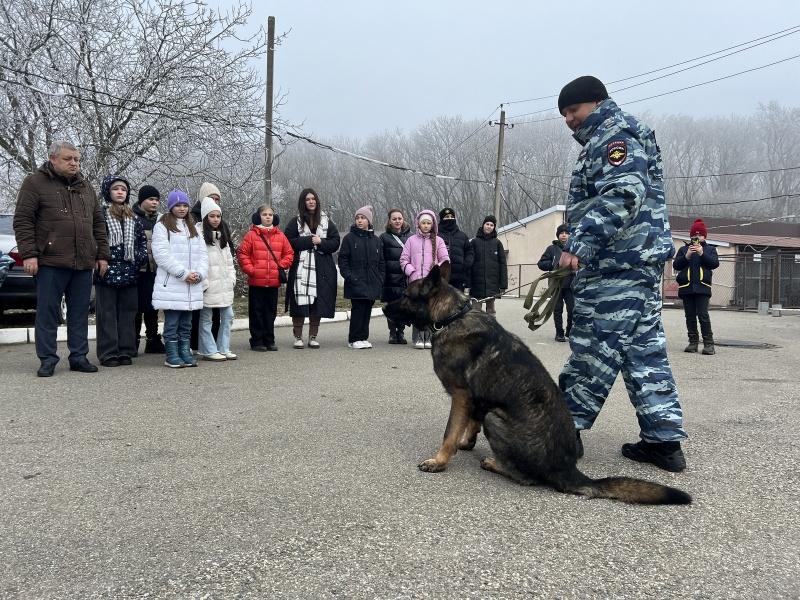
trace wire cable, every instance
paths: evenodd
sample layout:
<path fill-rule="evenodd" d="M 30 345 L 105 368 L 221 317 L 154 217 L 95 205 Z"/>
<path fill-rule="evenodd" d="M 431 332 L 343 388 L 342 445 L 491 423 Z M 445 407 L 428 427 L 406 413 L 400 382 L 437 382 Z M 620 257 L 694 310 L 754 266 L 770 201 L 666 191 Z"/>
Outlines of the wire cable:
<path fill-rule="evenodd" d="M 763 65 L 706 81 L 646 97 L 635 100 L 620 102 L 623 105 L 628 105 L 665 96 L 714 83 L 766 68 L 800 58 L 800 54 L 798 54 Z M 519 125 L 557 120 L 564 118 L 560 116 L 551 118 L 525 121 L 514 121 L 514 125 Z M 536 111 L 527 114 L 536 114 L 556 110 L 552 106 L 551 108 Z"/>
<path fill-rule="evenodd" d="M 795 33 L 800 29 L 800 25 L 796 25 L 791 27 L 732 46 L 718 50 L 714 52 L 656 69 L 616 80 L 607 82 L 607 85 L 612 85 L 616 83 L 620 83 L 659 72 L 676 67 L 681 66 L 731 50 L 757 42 L 778 36 L 774 39 L 779 39 L 784 36 L 780 34 L 791 35 L 787 32 Z M 553 98 L 557 98 L 558 94 L 545 96 L 530 99 L 510 101 L 502 103 L 508 105 L 523 103 Z"/>
<path fill-rule="evenodd" d="M 358 160 L 397 170 L 435 178 L 463 182 L 479 183 L 494 186 L 493 182 L 485 180 L 464 178 L 448 175 L 432 173 L 395 164 L 358 154 L 327 144 L 320 142 L 309 137 L 286 131 L 286 135 L 299 140 L 304 141 L 322 149 L 349 156 Z"/>

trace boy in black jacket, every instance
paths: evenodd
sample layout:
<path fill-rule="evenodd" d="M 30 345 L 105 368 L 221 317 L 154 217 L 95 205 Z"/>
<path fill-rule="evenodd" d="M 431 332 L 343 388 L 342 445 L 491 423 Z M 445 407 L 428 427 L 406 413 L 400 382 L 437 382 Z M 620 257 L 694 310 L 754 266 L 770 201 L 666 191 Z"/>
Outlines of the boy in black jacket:
<path fill-rule="evenodd" d="M 708 309 L 711 295 L 712 270 L 720 266 L 716 248 L 706 243 L 707 228 L 701 219 L 696 219 L 690 229 L 691 242 L 680 248 L 672 266 L 677 272 L 678 294 L 683 303 L 689 340 L 684 352 L 697 353 L 699 341 L 697 322 L 699 320 L 703 343 L 702 355 L 715 355 L 714 341 Z"/>
<path fill-rule="evenodd" d="M 562 280 L 561 289 L 553 314 L 553 319 L 556 331 L 555 340 L 559 342 L 566 342 L 572 328 L 573 318 L 574 297 L 571 286 L 575 275 L 571 274 Z M 569 227 L 565 224 L 560 224 L 556 231 L 556 238 L 543 254 L 537 264 L 541 271 L 551 271 L 558 268 L 561 255 L 569 236 Z M 567 310 L 567 321 L 566 332 L 563 326 L 563 308 L 566 303 Z"/>

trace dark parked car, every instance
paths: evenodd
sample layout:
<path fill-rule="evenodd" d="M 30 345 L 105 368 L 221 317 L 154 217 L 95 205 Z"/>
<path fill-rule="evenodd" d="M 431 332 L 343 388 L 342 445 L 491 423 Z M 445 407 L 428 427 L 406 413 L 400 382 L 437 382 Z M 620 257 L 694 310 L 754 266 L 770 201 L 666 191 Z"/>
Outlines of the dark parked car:
<path fill-rule="evenodd" d="M 22 260 L 17 251 L 17 246 L 13 229 L 13 215 L 7 214 L 0 214 L 0 251 L 14 260 L 0 289 L 0 316 L 6 309 L 36 309 L 36 291 L 35 282 L 32 276 L 24 272 Z"/>
<path fill-rule="evenodd" d="M 0 214 L 0 252 L 11 257 L 15 262 L 9 269 L 4 282 L 0 286 L 0 318 L 6 309 L 36 309 L 36 289 L 34 277 L 24 272 L 22 259 L 19 255 L 13 227 L 13 214 Z M 66 303 L 63 296 L 61 300 L 60 319 L 62 323 L 66 323 Z M 94 285 L 91 290 L 90 305 L 90 311 L 94 312 Z"/>

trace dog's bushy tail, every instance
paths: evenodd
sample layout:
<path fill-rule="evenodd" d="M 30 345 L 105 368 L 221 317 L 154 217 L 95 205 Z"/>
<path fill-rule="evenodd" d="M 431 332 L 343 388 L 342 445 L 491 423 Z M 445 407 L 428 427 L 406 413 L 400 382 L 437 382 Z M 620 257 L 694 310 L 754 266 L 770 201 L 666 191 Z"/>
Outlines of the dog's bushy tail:
<path fill-rule="evenodd" d="M 690 504 L 692 500 L 691 496 L 682 490 L 648 481 L 626 477 L 612 477 L 594 480 L 586 476 L 575 468 L 573 471 L 550 482 L 560 491 L 582 495 L 592 498 L 601 498 L 612 499 L 635 504 Z"/>

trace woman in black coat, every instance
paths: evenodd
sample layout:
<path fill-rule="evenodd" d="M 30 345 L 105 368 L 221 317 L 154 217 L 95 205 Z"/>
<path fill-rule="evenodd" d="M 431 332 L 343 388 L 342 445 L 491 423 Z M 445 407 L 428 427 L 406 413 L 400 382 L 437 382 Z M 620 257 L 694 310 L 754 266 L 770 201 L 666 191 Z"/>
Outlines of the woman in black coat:
<path fill-rule="evenodd" d="M 371 206 L 364 206 L 355 212 L 355 222 L 350 231 L 344 238 L 338 254 L 338 263 L 341 274 L 345 281 L 344 288 L 344 297 L 351 300 L 351 314 L 348 339 L 349 348 L 360 349 L 372 348 L 372 344 L 368 341 L 371 313 L 375 300 L 381 296 L 384 279 L 385 265 L 381 241 L 375 234 L 372 226 L 373 210 Z"/>
<path fill-rule="evenodd" d="M 494 216 L 489 215 L 484 218 L 483 224 L 471 242 L 474 252 L 474 261 L 472 266 L 470 292 L 471 296 L 478 299 L 490 297 L 486 302 L 486 311 L 491 314 L 495 314 L 495 296 L 501 295 L 507 288 L 507 270 L 505 250 L 496 233 L 496 220 Z"/>
<path fill-rule="evenodd" d="M 402 253 L 404 244 L 411 234 L 410 226 L 405 222 L 401 209 L 394 208 L 389 210 L 385 232 L 381 234 L 380 239 L 382 243 L 385 266 L 385 275 L 382 292 L 380 298 L 382 302 L 391 302 L 401 297 L 407 285 L 407 279 L 400 264 L 400 257 Z M 389 339 L 389 344 L 407 344 L 404 334 L 405 325 L 386 318 L 390 334 Z"/>
<path fill-rule="evenodd" d="M 286 290 L 286 304 L 293 322 L 294 348 L 302 349 L 304 345 L 302 337 L 304 319 L 309 317 L 309 332 L 308 347 L 313 348 L 321 347 L 316 339 L 321 318 L 333 318 L 335 313 L 337 290 L 337 271 L 333 256 L 340 246 L 340 235 L 335 225 L 322 210 L 318 195 L 312 188 L 306 188 L 301 192 L 298 202 L 298 215 L 287 223 L 284 232 L 295 252 L 294 261 L 290 270 Z"/>

